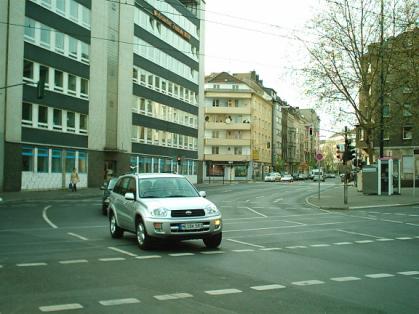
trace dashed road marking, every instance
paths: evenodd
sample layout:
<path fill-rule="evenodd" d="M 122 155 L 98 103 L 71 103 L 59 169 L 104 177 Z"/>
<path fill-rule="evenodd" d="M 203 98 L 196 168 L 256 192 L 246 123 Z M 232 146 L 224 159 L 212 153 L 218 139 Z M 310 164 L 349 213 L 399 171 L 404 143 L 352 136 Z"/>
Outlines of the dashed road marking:
<path fill-rule="evenodd" d="M 254 250 L 252 249 L 239 249 L 235 250 L 231 250 L 234 252 L 240 253 L 245 252 L 254 252 Z"/>
<path fill-rule="evenodd" d="M 331 280 L 339 282 L 345 282 L 350 281 L 361 280 L 361 278 L 357 277 L 353 277 L 349 276 L 347 277 L 340 277 L 330 278 Z"/>
<path fill-rule="evenodd" d="M 398 272 L 398 274 L 410 276 L 413 275 L 419 275 L 419 271 L 405 271 L 403 272 Z"/>
<path fill-rule="evenodd" d="M 155 255 L 147 255 L 143 256 L 137 256 L 134 258 L 139 259 L 151 259 L 160 258 L 163 256 Z"/>
<path fill-rule="evenodd" d="M 125 299 L 121 299 L 105 300 L 99 301 L 100 304 L 104 306 L 111 306 L 118 305 L 129 304 L 140 303 L 140 300 L 139 300 L 135 298 L 123 298 Z"/>
<path fill-rule="evenodd" d="M 209 290 L 204 292 L 210 295 L 220 295 L 231 294 L 240 293 L 243 291 L 236 289 L 223 289 L 219 290 Z"/>
<path fill-rule="evenodd" d="M 265 248 L 259 249 L 262 251 L 270 251 L 283 250 L 280 248 L 276 247 L 273 247 L 269 248 Z"/>
<path fill-rule="evenodd" d="M 308 281 L 304 281 L 292 282 L 293 285 L 302 286 L 316 285 L 320 284 L 324 284 L 325 282 L 318 280 L 306 280 Z"/>
<path fill-rule="evenodd" d="M 302 246 L 299 245 L 295 246 L 288 246 L 285 248 L 290 249 L 296 249 L 307 248 L 307 246 Z"/>
<path fill-rule="evenodd" d="M 191 256 L 196 255 L 193 253 L 172 253 L 174 254 L 169 254 L 169 256 L 176 257 Z"/>
<path fill-rule="evenodd" d="M 36 263 L 24 263 L 16 264 L 16 266 L 21 267 L 32 267 L 43 266 L 47 266 L 47 263 L 43 262 L 40 262 Z"/>
<path fill-rule="evenodd" d="M 382 221 L 396 223 L 398 223 L 402 224 L 403 222 L 402 221 L 398 221 L 392 220 L 383 219 Z"/>
<path fill-rule="evenodd" d="M 77 303 L 73 303 L 73 304 L 52 305 L 48 306 L 43 306 L 39 307 L 40 311 L 45 312 L 49 312 L 62 311 L 69 310 L 82 309 L 83 307 L 82 305 Z"/>
<path fill-rule="evenodd" d="M 89 240 L 87 238 L 77 234 L 69 232 L 70 233 L 66 233 L 69 235 L 80 239 L 85 241 Z"/>
<path fill-rule="evenodd" d="M 121 261 L 126 260 L 126 258 L 120 257 L 114 257 L 112 258 L 99 258 L 99 261 L 106 262 L 117 261 Z"/>
<path fill-rule="evenodd" d="M 339 245 L 337 246 L 344 245 L 350 245 L 354 243 L 350 242 L 336 242 L 338 243 L 332 243 L 335 245 Z"/>
<path fill-rule="evenodd" d="M 354 241 L 355 243 L 362 244 L 375 242 L 372 240 L 359 240 L 358 241 Z"/>
<path fill-rule="evenodd" d="M 266 285 L 256 286 L 250 287 L 251 289 L 259 291 L 263 291 L 270 290 L 286 288 L 287 287 L 282 285 L 276 284 L 272 284 L 270 285 Z"/>
<path fill-rule="evenodd" d="M 226 252 L 224 251 L 202 251 L 201 254 L 209 255 L 218 254 L 223 254 Z"/>
<path fill-rule="evenodd" d="M 328 247 L 331 245 L 329 244 L 314 244 L 310 245 L 310 247 Z"/>
<path fill-rule="evenodd" d="M 154 296 L 154 298 L 160 301 L 170 300 L 186 298 L 190 298 L 194 296 L 193 295 L 188 293 L 174 293 L 176 294 L 158 295 Z"/>
<path fill-rule="evenodd" d="M 111 250 L 124 254 L 128 255 L 132 257 L 136 257 L 139 256 L 135 254 L 127 251 L 123 250 L 113 247 L 107 247 Z"/>
<path fill-rule="evenodd" d="M 394 275 L 392 274 L 383 273 L 380 273 L 376 274 L 369 274 L 364 276 L 370 278 L 374 279 L 385 278 L 391 277 L 394 277 Z"/>
<path fill-rule="evenodd" d="M 254 244 L 246 242 L 236 240 L 232 239 L 227 239 L 228 241 L 237 243 L 246 245 L 259 248 L 266 248 L 263 246 Z"/>
<path fill-rule="evenodd" d="M 86 263 L 89 261 L 85 259 L 80 259 L 78 260 L 69 260 L 59 261 L 60 264 L 73 264 L 82 263 Z"/>
<path fill-rule="evenodd" d="M 410 240 L 413 238 L 409 237 L 396 237 L 397 240 Z"/>
<path fill-rule="evenodd" d="M 378 239 L 375 240 L 377 241 L 383 242 L 394 241 L 394 239 L 386 238 L 380 238 Z"/>

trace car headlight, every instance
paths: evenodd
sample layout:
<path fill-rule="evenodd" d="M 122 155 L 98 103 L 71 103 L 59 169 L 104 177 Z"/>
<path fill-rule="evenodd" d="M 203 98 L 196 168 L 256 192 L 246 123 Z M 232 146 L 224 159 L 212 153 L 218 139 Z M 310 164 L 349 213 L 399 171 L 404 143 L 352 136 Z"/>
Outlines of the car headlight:
<path fill-rule="evenodd" d="M 167 217 L 169 213 L 169 210 L 166 208 L 159 208 L 155 209 L 151 211 L 151 215 L 154 217 L 160 217 L 158 218 Z"/>
<path fill-rule="evenodd" d="M 207 215 L 211 215 L 209 216 L 215 215 L 219 215 L 220 213 L 220 212 L 215 205 L 211 204 L 209 205 L 204 208 Z"/>

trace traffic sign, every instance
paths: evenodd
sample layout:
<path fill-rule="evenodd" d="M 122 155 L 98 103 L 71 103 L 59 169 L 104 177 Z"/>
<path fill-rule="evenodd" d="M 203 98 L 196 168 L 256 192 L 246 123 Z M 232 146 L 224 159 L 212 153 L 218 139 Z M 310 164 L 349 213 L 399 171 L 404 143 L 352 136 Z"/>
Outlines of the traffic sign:
<path fill-rule="evenodd" d="M 323 160 L 323 155 L 320 153 L 316 153 L 316 156 L 315 157 L 317 161 L 319 161 Z"/>

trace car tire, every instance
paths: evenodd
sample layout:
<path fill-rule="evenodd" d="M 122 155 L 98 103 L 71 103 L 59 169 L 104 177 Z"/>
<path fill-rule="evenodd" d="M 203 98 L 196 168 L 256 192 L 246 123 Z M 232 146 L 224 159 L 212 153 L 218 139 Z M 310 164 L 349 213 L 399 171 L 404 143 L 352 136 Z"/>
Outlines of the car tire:
<path fill-rule="evenodd" d="M 222 239 L 222 233 L 220 233 L 215 235 L 214 235 L 210 237 L 204 238 L 203 241 L 207 248 L 213 249 L 218 248 L 221 243 Z"/>
<path fill-rule="evenodd" d="M 102 205 L 102 214 L 106 216 L 108 215 L 107 205 L 106 207 L 106 205 Z"/>
<path fill-rule="evenodd" d="M 115 216 L 113 212 L 110 213 L 109 221 L 109 225 L 110 233 L 112 238 L 121 238 L 123 235 L 124 230 L 120 228 L 117 224 L 117 221 Z"/>
<path fill-rule="evenodd" d="M 137 243 L 140 249 L 145 250 L 151 249 L 150 248 L 152 243 L 152 239 L 151 238 L 147 233 L 144 223 L 143 223 L 142 219 L 137 219 L 136 226 L 136 235 Z"/>

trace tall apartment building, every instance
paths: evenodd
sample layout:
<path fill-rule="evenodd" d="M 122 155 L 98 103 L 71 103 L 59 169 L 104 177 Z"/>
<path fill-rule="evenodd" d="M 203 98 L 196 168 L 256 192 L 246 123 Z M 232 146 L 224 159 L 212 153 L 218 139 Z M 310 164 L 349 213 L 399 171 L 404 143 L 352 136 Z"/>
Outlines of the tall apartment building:
<path fill-rule="evenodd" d="M 218 179 L 237 180 L 261 179 L 264 172 L 268 171 L 272 164 L 272 97 L 263 88 L 255 72 L 235 74 L 231 75 L 225 72 L 207 75 L 205 86 L 204 133 L 204 180 Z"/>
<path fill-rule="evenodd" d="M 198 0 L 130 0 L 125 2 L 80 0 L 26 0 L 26 1 L 0 1 L 0 17 L 5 23 L 0 25 L 0 40 L 5 44 L 0 46 L 0 176 L 0 190 L 54 189 L 67 187 L 71 170 L 76 167 L 80 176 L 80 187 L 100 185 L 108 173 L 119 174 L 135 169 L 140 172 L 179 172 L 197 182 L 198 138 L 198 104 L 203 102 L 203 91 L 198 88 L 203 85 L 203 2 Z M 45 95 L 41 98 L 36 87 L 39 81 L 45 81 Z"/>

